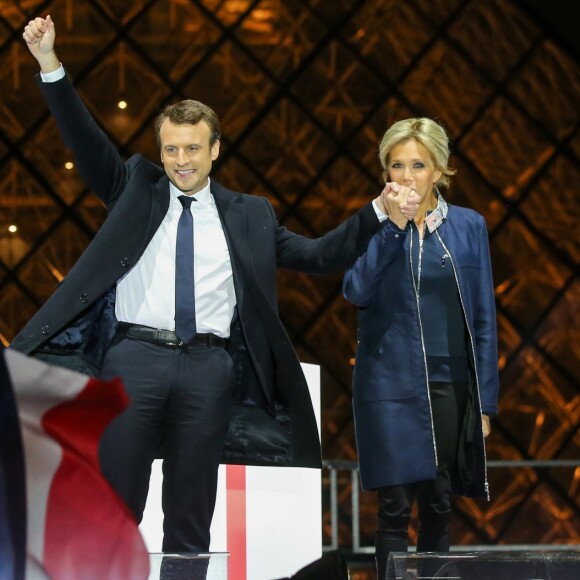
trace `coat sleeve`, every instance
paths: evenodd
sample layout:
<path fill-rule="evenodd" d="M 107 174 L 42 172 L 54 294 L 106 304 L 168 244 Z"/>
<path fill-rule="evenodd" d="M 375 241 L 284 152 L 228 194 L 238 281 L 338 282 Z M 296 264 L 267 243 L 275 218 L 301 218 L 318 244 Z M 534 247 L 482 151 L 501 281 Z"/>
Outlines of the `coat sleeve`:
<path fill-rule="evenodd" d="M 398 252 L 402 252 L 409 229 L 401 230 L 388 219 L 373 237 L 369 243 L 367 251 L 361 256 L 347 269 L 343 282 L 343 295 L 347 300 L 360 307 L 368 306 L 376 295 L 386 271 Z"/>
<path fill-rule="evenodd" d="M 498 394 L 499 388 L 497 334 L 495 300 L 488 235 L 485 221 L 482 217 L 479 229 L 478 241 L 480 256 L 480 266 L 481 274 L 479 298 L 474 321 L 475 342 L 477 357 L 480 392 L 482 412 L 489 415 L 496 415 L 498 411 Z"/>
<path fill-rule="evenodd" d="M 313 239 L 294 233 L 279 225 L 275 217 L 272 206 L 267 202 L 276 225 L 275 243 L 276 247 L 276 265 L 280 267 L 312 274 L 327 274 L 340 269 L 356 259 L 365 250 L 372 235 L 379 230 L 381 224 L 371 203 L 366 205 L 336 228 L 321 237 Z"/>
<path fill-rule="evenodd" d="M 77 170 L 84 181 L 110 209 L 110 204 L 114 203 L 123 190 L 128 178 L 128 170 L 126 165 L 104 131 L 98 125 L 78 95 L 68 75 L 55 82 L 43 82 L 40 75 L 36 76 L 37 83 L 52 114 L 65 144 L 73 154 Z"/>

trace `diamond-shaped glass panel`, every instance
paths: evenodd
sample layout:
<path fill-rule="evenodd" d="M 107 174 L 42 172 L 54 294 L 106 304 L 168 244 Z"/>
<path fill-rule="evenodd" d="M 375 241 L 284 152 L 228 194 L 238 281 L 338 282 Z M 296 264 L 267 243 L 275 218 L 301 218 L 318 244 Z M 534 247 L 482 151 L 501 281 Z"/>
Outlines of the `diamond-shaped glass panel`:
<path fill-rule="evenodd" d="M 376 77 L 366 64 L 357 61 L 353 54 L 337 42 L 331 42 L 315 61 L 306 69 L 293 86 L 292 93 L 306 105 L 314 116 L 322 122 L 331 132 L 339 137 L 345 137 L 361 125 L 366 116 L 371 116 L 384 101 L 387 95 L 383 82 Z"/>
<path fill-rule="evenodd" d="M 580 64 L 569 57 L 560 49 L 551 42 L 544 42 L 535 52 L 518 74 L 508 86 L 508 90 L 524 105 L 526 110 L 545 131 L 556 140 L 569 137 L 578 124 L 580 117 L 580 109 L 578 105 L 580 92 Z"/>
<path fill-rule="evenodd" d="M 461 134 L 466 126 L 474 120 L 483 104 L 491 95 L 493 86 L 475 69 L 447 42 L 439 41 L 419 62 L 402 84 L 402 90 L 406 98 L 417 110 L 416 116 L 427 116 L 437 119 L 444 125 L 452 139 Z M 469 91 L 465 90 L 468 85 Z"/>
<path fill-rule="evenodd" d="M 468 134 L 461 140 L 461 150 L 470 160 L 484 178 L 501 190 L 507 199 L 517 198 L 535 175 L 545 164 L 553 150 L 552 144 L 546 142 L 545 137 L 539 130 L 535 129 L 532 123 L 508 101 L 501 97 L 496 99 L 492 103 L 479 118 Z"/>
<path fill-rule="evenodd" d="M 374 69 L 391 82 L 398 82 L 418 55 L 435 35 L 433 25 L 417 7 L 415 2 L 398 2 L 381 1 L 377 2 L 366 2 L 344 26 L 341 31 L 341 35 Z M 402 36 L 399 31 L 403 28 L 414 31 L 412 34 Z"/>
<path fill-rule="evenodd" d="M 468 2 L 455 21 L 451 24 L 448 34 L 457 44 L 457 50 L 466 54 L 479 68 L 498 82 L 509 76 L 514 68 L 526 55 L 541 33 L 514 3 L 501 0 L 490 0 L 483 2 Z"/>
<path fill-rule="evenodd" d="M 566 283 L 570 273 L 569 269 L 548 246 L 543 243 L 526 228 L 523 222 L 514 217 L 496 234 L 491 248 L 494 277 L 498 302 L 523 328 L 533 327 L 539 317 Z"/>

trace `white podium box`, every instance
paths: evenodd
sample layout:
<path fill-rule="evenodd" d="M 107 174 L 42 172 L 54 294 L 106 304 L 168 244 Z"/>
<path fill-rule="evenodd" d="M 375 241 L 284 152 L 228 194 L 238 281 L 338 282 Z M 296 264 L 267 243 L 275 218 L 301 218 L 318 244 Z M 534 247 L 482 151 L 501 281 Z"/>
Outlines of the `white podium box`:
<path fill-rule="evenodd" d="M 318 469 L 222 465 L 219 470 L 217 500 L 211 528 L 211 552 L 229 552 L 228 575 L 229 580 L 271 580 L 290 576 L 309 563 L 320 558 L 322 554 L 321 509 L 321 473 Z M 140 529 L 149 552 L 161 552 L 163 515 L 161 508 L 161 461 L 154 461 L 147 503 Z M 320 373 L 318 365 L 302 364 L 308 384 L 320 434 Z M 224 580 L 222 575 L 212 574 L 211 565 L 206 580 Z"/>

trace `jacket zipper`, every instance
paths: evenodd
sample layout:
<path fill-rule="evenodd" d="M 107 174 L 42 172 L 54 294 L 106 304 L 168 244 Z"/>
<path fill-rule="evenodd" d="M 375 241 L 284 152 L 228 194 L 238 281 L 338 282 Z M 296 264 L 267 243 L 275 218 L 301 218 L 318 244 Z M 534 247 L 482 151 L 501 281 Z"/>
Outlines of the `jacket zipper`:
<path fill-rule="evenodd" d="M 416 299 L 417 312 L 418 316 L 424 365 L 426 381 L 426 389 L 428 398 L 430 417 L 433 448 L 436 469 L 438 469 L 437 448 L 436 443 L 431 400 L 429 388 L 427 363 L 420 309 L 418 285 L 420 285 L 421 265 L 422 260 L 421 257 L 422 248 L 419 249 L 419 255 L 418 274 L 419 280 L 416 284 L 413 266 L 413 228 L 418 229 L 413 222 L 409 227 L 411 228 L 410 245 L 410 250 L 409 254 L 411 271 L 411 276 Z"/>
<path fill-rule="evenodd" d="M 467 324 L 467 320 L 466 311 L 462 294 L 453 257 L 451 253 L 443 241 L 438 230 L 435 231 L 435 232 L 439 241 L 450 259 L 457 287 L 461 305 L 468 332 L 473 354 L 473 360 L 475 375 L 479 409 L 481 420 L 481 432 L 483 444 L 484 464 L 484 472 L 485 476 L 484 485 L 486 495 L 488 502 L 490 499 L 486 451 L 485 438 L 483 432 L 483 417 L 478 376 L 476 348 L 469 324 Z"/>

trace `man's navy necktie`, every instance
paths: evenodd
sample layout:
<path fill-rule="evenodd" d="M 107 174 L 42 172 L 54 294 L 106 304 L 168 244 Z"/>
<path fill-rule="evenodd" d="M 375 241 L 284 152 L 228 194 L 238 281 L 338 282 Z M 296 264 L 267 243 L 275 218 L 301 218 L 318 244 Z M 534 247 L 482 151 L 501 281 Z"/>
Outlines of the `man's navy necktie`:
<path fill-rule="evenodd" d="M 183 195 L 178 198 L 184 207 L 178 223 L 176 243 L 175 301 L 175 331 L 178 338 L 186 344 L 190 342 L 196 333 L 195 302 L 193 238 L 193 218 L 190 208 L 195 198 Z"/>

